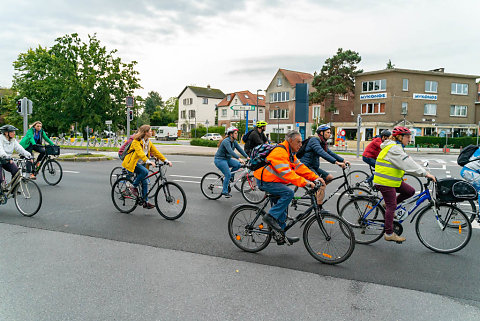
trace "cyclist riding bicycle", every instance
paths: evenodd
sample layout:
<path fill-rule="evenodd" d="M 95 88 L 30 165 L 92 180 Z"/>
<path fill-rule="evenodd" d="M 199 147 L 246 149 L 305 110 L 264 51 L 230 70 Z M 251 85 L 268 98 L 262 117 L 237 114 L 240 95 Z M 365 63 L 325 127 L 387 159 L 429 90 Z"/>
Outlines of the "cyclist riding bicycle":
<path fill-rule="evenodd" d="M 14 151 L 27 158 L 32 158 L 31 154 L 27 151 L 19 144 L 15 138 L 17 128 L 11 125 L 5 125 L 0 128 L 0 132 L 2 133 L 0 137 L 0 158 L 4 159 L 4 162 L 0 162 L 0 183 L 4 181 L 2 168 L 11 173 L 12 177 L 18 172 L 18 168 L 11 158 Z"/>
<path fill-rule="evenodd" d="M 311 188 L 315 187 L 314 181 L 319 180 L 319 176 L 298 160 L 295 154 L 300 148 L 302 144 L 302 138 L 299 132 L 295 131 L 289 131 L 285 137 L 285 141 L 280 144 L 269 153 L 266 159 L 268 165 L 264 167 L 257 169 L 254 173 L 259 188 L 279 198 L 272 200 L 272 206 L 263 219 L 269 226 L 278 231 L 282 231 L 286 226 L 287 212 L 287 208 L 294 196 L 294 191 L 286 185 L 290 183 L 296 186 L 303 187 L 307 186 Z M 298 242 L 299 238 L 297 237 L 288 238 L 290 243 Z"/>
<path fill-rule="evenodd" d="M 214 158 L 214 163 L 217 168 L 224 174 L 223 188 L 221 194 L 228 198 L 232 197 L 228 190 L 229 185 L 230 181 L 234 179 L 234 175 L 231 173 L 236 171 L 241 167 L 240 163 L 245 165 L 245 161 L 238 156 L 235 152 L 235 149 L 241 153 L 247 160 L 251 159 L 248 156 L 238 143 L 237 141 L 238 135 L 238 129 L 232 126 L 227 129 L 225 137 L 219 142 L 218 146 L 219 146 Z"/>
<path fill-rule="evenodd" d="M 43 139 L 51 145 L 55 145 L 49 138 L 46 134 L 42 127 L 43 126 L 41 121 L 35 121 L 20 142 L 20 145 L 31 154 L 33 150 L 39 153 L 36 162 L 39 163 L 42 161 L 46 154 L 43 145 Z M 33 162 L 26 162 L 26 172 L 30 174 L 30 179 L 36 179 L 36 176 L 32 172 L 32 168 Z"/>
<path fill-rule="evenodd" d="M 405 172 L 416 176 L 429 178 L 435 181 L 435 177 L 414 161 L 409 155 L 405 153 L 404 148 L 410 140 L 411 133 L 409 129 L 405 127 L 399 126 L 393 129 L 392 136 L 381 144 L 382 149 L 376 161 L 374 176 L 373 181 L 376 187 L 381 193 L 384 199 L 386 209 L 385 212 L 385 231 L 384 240 L 389 241 L 402 242 L 406 240 L 405 237 L 398 236 L 393 230 L 393 224 L 394 216 L 397 204 L 411 197 L 415 194 L 415 189 L 403 181 L 403 177 Z"/>
<path fill-rule="evenodd" d="M 250 155 L 252 151 L 256 146 L 264 144 L 268 142 L 268 139 L 265 134 L 266 126 L 268 123 L 264 121 L 258 121 L 255 127 L 249 135 L 244 147 L 245 151 L 248 155 Z"/>
<path fill-rule="evenodd" d="M 374 168 L 375 166 L 376 160 L 381 150 L 381 144 L 386 140 L 392 135 L 390 131 L 385 129 L 368 144 L 363 153 L 362 156 L 363 161 L 369 165 Z M 373 175 L 372 175 L 367 179 L 367 183 L 370 183 L 373 179 Z"/>
<path fill-rule="evenodd" d="M 151 209 L 156 206 L 148 202 L 148 181 L 145 179 L 148 175 L 148 165 L 155 166 L 155 163 L 148 158 L 153 157 L 167 163 L 171 168 L 172 164 L 164 155 L 158 151 L 156 147 L 149 140 L 153 135 L 150 125 L 142 125 L 139 129 L 124 159 L 121 165 L 130 172 L 137 174 L 131 189 L 132 194 L 138 197 L 138 187 L 141 182 L 142 186 L 142 195 L 145 202 L 142 206 L 147 209 Z"/>
<path fill-rule="evenodd" d="M 480 191 L 480 148 L 477 148 L 476 150 L 469 159 L 467 164 L 463 166 L 462 170 L 461 170 L 460 174 L 463 178 L 469 182 L 475 187 L 477 191 Z"/>

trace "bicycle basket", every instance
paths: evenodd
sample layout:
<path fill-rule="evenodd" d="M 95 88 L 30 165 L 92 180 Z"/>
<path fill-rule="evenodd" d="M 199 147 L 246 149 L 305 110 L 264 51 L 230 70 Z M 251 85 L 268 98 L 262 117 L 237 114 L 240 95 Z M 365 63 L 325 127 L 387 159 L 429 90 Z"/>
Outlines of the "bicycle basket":
<path fill-rule="evenodd" d="M 439 179 L 437 182 L 437 193 L 436 191 L 437 200 L 441 202 L 450 203 L 460 202 L 468 200 L 473 200 L 477 199 L 477 192 L 475 188 L 471 184 L 466 181 L 460 179 L 450 178 L 443 179 Z"/>
<path fill-rule="evenodd" d="M 49 155 L 56 156 L 60 155 L 60 147 L 55 145 L 47 145 L 45 148 L 46 155 Z"/>

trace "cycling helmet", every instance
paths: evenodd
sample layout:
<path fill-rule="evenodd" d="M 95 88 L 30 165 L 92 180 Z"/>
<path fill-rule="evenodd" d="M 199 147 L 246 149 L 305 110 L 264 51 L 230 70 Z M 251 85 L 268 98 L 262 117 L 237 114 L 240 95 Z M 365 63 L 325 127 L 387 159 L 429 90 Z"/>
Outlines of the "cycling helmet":
<path fill-rule="evenodd" d="M 238 128 L 237 128 L 233 126 L 229 127 L 226 131 L 226 133 L 227 135 L 236 131 L 238 131 Z"/>
<path fill-rule="evenodd" d="M 398 126 L 394 128 L 392 132 L 392 135 L 395 137 L 399 135 L 411 135 L 411 131 L 407 128 L 402 126 Z"/>
<path fill-rule="evenodd" d="M 256 127 L 262 127 L 268 125 L 268 123 L 264 121 L 259 121 L 257 122 L 256 123 Z"/>
<path fill-rule="evenodd" d="M 19 130 L 15 127 L 11 125 L 7 124 L 8 125 L 5 125 L 1 127 L 0 126 L 0 130 L 2 133 L 9 132 L 17 131 Z"/>
<path fill-rule="evenodd" d="M 380 134 L 381 137 L 385 136 L 389 137 L 393 134 L 388 130 L 387 129 L 383 130 Z"/>
<path fill-rule="evenodd" d="M 319 134 L 324 131 L 329 130 L 331 127 L 327 124 L 324 124 L 320 125 L 318 128 L 317 126 L 316 133 Z"/>

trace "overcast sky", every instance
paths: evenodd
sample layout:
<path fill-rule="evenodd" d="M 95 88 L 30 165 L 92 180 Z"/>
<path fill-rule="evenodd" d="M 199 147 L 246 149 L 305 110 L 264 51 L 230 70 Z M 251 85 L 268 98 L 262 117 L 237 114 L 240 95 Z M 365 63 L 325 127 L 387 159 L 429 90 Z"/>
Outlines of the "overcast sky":
<path fill-rule="evenodd" d="M 164 99 L 178 95 L 186 85 L 204 86 L 208 84 L 225 92 L 266 89 L 278 68 L 282 68 L 311 73 L 320 70 L 326 58 L 332 56 L 339 47 L 358 51 L 363 59 L 359 67 L 366 71 L 384 69 L 389 58 L 397 68 L 428 70 L 444 66 L 446 72 L 480 75 L 480 31 L 478 27 L 480 0 L 432 1 L 388 0 L 375 1 L 365 0 L 297 0 L 293 1 L 271 0 L 213 0 L 205 1 L 173 0 L 163 1 L 92 0 L 74 1 L 46 0 L 42 1 L 0 0 L 2 23 L 0 29 L 0 87 L 10 87 L 14 71 L 12 63 L 20 53 L 39 46 L 51 46 L 56 38 L 71 33 L 78 33 L 85 42 L 88 34 L 96 33 L 98 38 L 109 50 L 118 48 L 118 55 L 126 62 L 133 60 L 138 61 L 142 89 L 135 93 L 144 96 L 151 90 L 159 92 Z"/>

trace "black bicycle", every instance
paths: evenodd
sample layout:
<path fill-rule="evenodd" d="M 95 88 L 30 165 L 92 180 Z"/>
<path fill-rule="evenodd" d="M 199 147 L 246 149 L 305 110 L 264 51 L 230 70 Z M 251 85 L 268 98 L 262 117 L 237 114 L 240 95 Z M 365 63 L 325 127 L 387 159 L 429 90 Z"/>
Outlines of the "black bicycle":
<path fill-rule="evenodd" d="M 61 166 L 59 162 L 54 158 L 60 155 L 60 147 L 55 145 L 45 145 L 45 156 L 41 162 L 34 162 L 32 169 L 32 175 L 33 173 L 36 177 L 41 170 L 42 175 L 46 183 L 50 185 L 57 185 L 61 180 L 63 176 L 63 171 Z M 22 168 L 23 172 L 26 172 L 26 163 L 22 163 Z"/>
<path fill-rule="evenodd" d="M 185 211 L 187 203 L 186 195 L 181 186 L 173 182 L 167 181 L 166 172 L 167 167 L 165 163 L 156 161 L 157 171 L 148 175 L 145 180 L 153 179 L 154 181 L 147 194 L 147 198 L 154 195 L 155 205 L 157 210 L 162 217 L 169 220 L 175 220 L 182 216 Z M 143 196 L 141 184 L 138 187 L 138 196 L 133 191 L 133 184 L 132 175 L 127 175 L 123 176 L 119 176 L 115 183 L 112 185 L 111 196 L 114 205 L 121 213 L 131 213 L 138 205 L 142 205 L 146 202 Z"/>
<path fill-rule="evenodd" d="M 304 226 L 303 235 L 304 244 L 307 250 L 312 257 L 321 262 L 327 264 L 338 264 L 348 259 L 354 251 L 355 243 L 355 238 L 352 230 L 348 223 L 342 218 L 338 216 L 321 209 L 317 204 L 315 195 L 321 185 L 317 185 L 313 188 L 308 190 L 304 198 L 309 200 L 312 205 L 292 219 L 287 219 L 286 226 L 284 231 L 276 231 L 262 221 L 261 217 L 266 214 L 265 208 L 277 197 L 267 193 L 267 199 L 261 208 L 250 204 L 237 207 L 232 213 L 229 219 L 228 226 L 229 235 L 234 244 L 244 251 L 253 253 L 258 252 L 264 249 L 269 245 L 272 238 L 279 244 L 291 245 L 284 233 L 299 222 L 302 222 L 301 226 Z"/>

